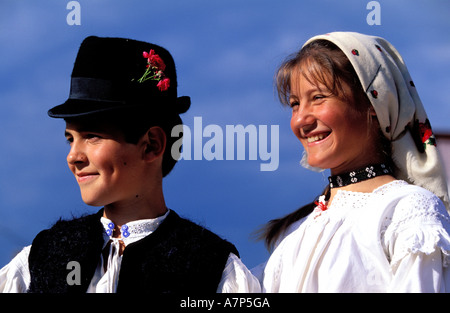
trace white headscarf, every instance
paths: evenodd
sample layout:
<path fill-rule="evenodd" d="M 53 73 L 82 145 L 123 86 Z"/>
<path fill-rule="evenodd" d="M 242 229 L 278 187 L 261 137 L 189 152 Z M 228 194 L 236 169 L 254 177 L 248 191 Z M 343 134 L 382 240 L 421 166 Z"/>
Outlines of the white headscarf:
<path fill-rule="evenodd" d="M 434 136 L 431 130 L 431 126 L 410 74 L 400 54 L 389 42 L 382 38 L 351 32 L 334 32 L 328 34 L 316 36 L 308 40 L 305 45 L 315 40 L 322 39 L 330 41 L 339 47 L 351 62 L 368 97 L 375 110 L 383 134 L 391 141 L 392 149 L 392 158 L 399 171 L 396 175 L 398 179 L 403 179 L 413 184 L 418 185 L 429 190 L 441 198 L 449 211 L 449 201 L 447 185 L 445 174 Z"/>

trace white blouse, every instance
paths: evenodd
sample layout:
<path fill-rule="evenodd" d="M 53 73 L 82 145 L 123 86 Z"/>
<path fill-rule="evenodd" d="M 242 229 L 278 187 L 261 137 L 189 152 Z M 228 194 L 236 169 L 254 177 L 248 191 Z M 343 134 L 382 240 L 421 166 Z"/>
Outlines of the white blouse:
<path fill-rule="evenodd" d="M 89 293 L 112 293 L 116 292 L 122 259 L 120 252 L 120 241 L 127 245 L 137 241 L 149 235 L 156 230 L 169 213 L 169 210 L 165 215 L 154 219 L 149 219 L 133 221 L 126 224 L 127 231 L 126 238 L 122 230 L 122 238 L 114 238 L 110 231 L 112 222 L 104 217 L 100 217 L 105 230 L 104 237 L 104 249 L 106 248 L 108 252 L 106 257 L 101 256 L 99 263 L 87 291 Z M 237 256 L 232 253 L 229 256 L 218 287 L 217 292 L 239 293 L 260 292 L 260 285 L 258 281 Z M 0 292 L 9 293 L 25 293 L 30 283 L 30 276 L 28 266 L 28 257 L 31 246 L 27 246 L 8 264 L 0 270 Z"/>
<path fill-rule="evenodd" d="M 263 292 L 450 292 L 450 217 L 443 204 L 434 194 L 422 188 L 397 180 L 380 187 L 370 193 L 338 191 L 329 208 L 324 211 L 317 208 L 309 215 L 297 222 L 275 249 L 266 264 L 261 274 Z"/>

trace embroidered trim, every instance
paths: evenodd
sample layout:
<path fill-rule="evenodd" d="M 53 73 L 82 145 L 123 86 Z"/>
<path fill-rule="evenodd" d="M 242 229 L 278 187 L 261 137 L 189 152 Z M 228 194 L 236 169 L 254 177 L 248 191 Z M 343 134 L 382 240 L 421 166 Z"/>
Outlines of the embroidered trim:
<path fill-rule="evenodd" d="M 155 231 L 165 218 L 168 214 L 169 210 L 165 215 L 158 217 L 154 219 L 146 219 L 133 221 L 128 223 L 121 226 L 120 231 L 122 239 L 139 239 L 144 237 Z M 110 220 L 104 217 L 101 217 L 101 221 L 105 231 L 105 233 L 109 238 L 113 235 L 116 225 Z"/>
<path fill-rule="evenodd" d="M 390 167 L 385 164 L 377 164 L 373 165 L 369 165 L 364 168 L 342 174 L 331 176 L 328 177 L 330 188 L 341 187 L 356 183 L 373 178 L 378 176 L 387 175 L 392 175 L 393 173 Z"/>

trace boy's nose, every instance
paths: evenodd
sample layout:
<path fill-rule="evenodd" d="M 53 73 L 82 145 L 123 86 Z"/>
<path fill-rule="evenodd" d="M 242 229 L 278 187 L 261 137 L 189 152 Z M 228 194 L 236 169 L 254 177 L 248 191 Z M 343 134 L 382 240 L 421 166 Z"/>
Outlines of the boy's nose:
<path fill-rule="evenodd" d="M 68 155 L 67 156 L 67 160 L 68 164 L 77 164 L 86 162 L 87 158 L 85 154 L 82 152 L 73 148 L 72 148 Z"/>

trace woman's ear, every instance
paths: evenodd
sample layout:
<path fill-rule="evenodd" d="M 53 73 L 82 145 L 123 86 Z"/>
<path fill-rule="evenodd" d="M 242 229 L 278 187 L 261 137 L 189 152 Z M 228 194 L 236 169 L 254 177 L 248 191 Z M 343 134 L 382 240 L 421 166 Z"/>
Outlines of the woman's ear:
<path fill-rule="evenodd" d="M 167 138 L 166 140 L 166 135 L 162 128 L 158 126 L 152 126 L 143 137 L 143 155 L 146 161 L 152 161 L 157 158 L 162 156 L 165 150 L 166 146 Z"/>

